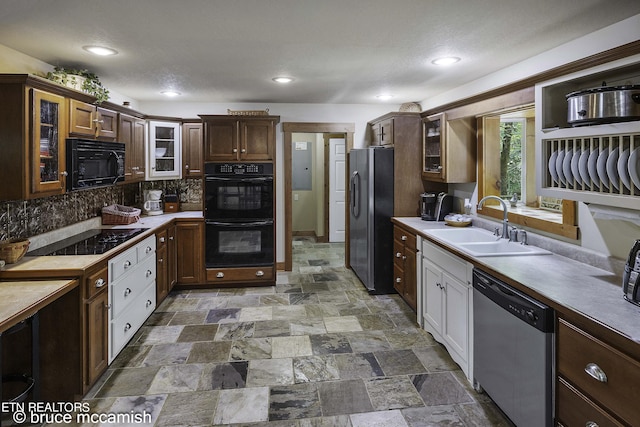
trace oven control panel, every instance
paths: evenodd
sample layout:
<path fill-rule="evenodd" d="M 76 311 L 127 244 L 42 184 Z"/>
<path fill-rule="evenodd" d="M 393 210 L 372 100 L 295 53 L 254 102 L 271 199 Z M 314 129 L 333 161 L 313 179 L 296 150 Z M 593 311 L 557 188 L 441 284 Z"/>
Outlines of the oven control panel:
<path fill-rule="evenodd" d="M 213 175 L 249 175 L 253 176 L 258 175 L 273 175 L 273 163 L 205 163 L 205 174 L 210 176 Z"/>

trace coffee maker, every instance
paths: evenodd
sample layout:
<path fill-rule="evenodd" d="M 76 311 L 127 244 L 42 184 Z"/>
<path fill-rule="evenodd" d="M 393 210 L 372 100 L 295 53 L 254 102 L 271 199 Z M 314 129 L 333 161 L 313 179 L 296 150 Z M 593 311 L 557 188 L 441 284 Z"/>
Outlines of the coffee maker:
<path fill-rule="evenodd" d="M 445 216 L 452 212 L 453 198 L 451 195 L 442 192 L 438 194 L 434 193 L 421 193 L 421 219 L 427 221 L 443 221 Z"/>
<path fill-rule="evenodd" d="M 640 239 L 636 240 L 629 254 L 628 259 L 624 268 L 623 279 L 623 295 L 626 300 L 640 306 Z"/>
<path fill-rule="evenodd" d="M 146 214 L 149 215 L 158 215 L 163 214 L 162 201 L 161 199 L 162 195 L 162 190 L 144 190 L 144 203 L 143 207 Z"/>

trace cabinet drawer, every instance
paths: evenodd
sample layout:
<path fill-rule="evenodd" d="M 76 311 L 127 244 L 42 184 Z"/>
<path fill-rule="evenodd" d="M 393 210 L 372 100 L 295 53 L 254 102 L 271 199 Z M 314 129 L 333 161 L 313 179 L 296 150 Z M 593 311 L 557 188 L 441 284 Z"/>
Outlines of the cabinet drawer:
<path fill-rule="evenodd" d="M 153 235 L 148 237 L 141 242 L 136 245 L 137 257 L 137 261 L 140 262 L 145 259 L 151 256 L 155 253 L 156 245 L 156 239 L 155 235 Z"/>
<path fill-rule="evenodd" d="M 394 261 L 394 265 L 397 265 L 402 266 L 404 261 L 403 257 L 405 256 L 404 252 L 405 250 L 404 245 L 403 243 L 399 241 L 394 239 L 393 253 Z"/>
<path fill-rule="evenodd" d="M 207 269 L 206 276 L 208 282 L 226 282 L 249 281 L 269 281 L 274 279 L 273 267 L 260 268 L 256 267 L 249 267 L 247 268 L 231 268 L 211 269 Z"/>
<path fill-rule="evenodd" d="M 108 281 L 108 267 L 105 267 L 93 273 L 85 279 L 85 295 L 88 300 L 102 290 L 107 289 Z"/>
<path fill-rule="evenodd" d="M 558 421 L 567 426 L 589 426 L 594 424 L 600 427 L 618 426 L 622 427 L 622 425 L 570 385 L 560 378 L 557 383 L 557 399 L 558 403 L 557 412 L 557 417 Z"/>
<path fill-rule="evenodd" d="M 442 269 L 449 272 L 463 283 L 467 283 L 467 265 L 465 261 L 443 250 L 431 243 L 425 240 L 423 240 L 422 248 L 424 257 L 430 260 Z"/>
<path fill-rule="evenodd" d="M 110 360 L 112 360 L 129 341 L 156 307 L 156 291 L 155 286 L 150 285 L 135 299 L 127 310 L 111 322 L 111 335 Z"/>
<path fill-rule="evenodd" d="M 120 254 L 113 258 L 109 262 L 109 281 L 113 283 L 125 274 L 133 269 L 137 263 L 137 251 L 136 247 L 133 247 Z"/>
<path fill-rule="evenodd" d="M 111 300 L 112 308 L 111 312 L 112 318 L 119 316 L 133 300 L 137 298 L 148 285 L 156 279 L 156 265 L 155 258 L 149 258 L 137 265 L 135 269 L 128 275 L 120 280 L 112 283 L 111 288 Z"/>
<path fill-rule="evenodd" d="M 592 400 L 598 403 L 628 422 L 632 423 L 640 419 L 640 407 L 637 403 L 638 387 L 640 383 L 640 364 L 631 358 L 578 328 L 560 319 L 558 326 L 558 373 L 566 378 L 572 384 Z M 599 371 L 607 377 L 599 380 L 590 375 L 587 370 L 596 375 Z"/>
<path fill-rule="evenodd" d="M 403 242 L 406 246 L 411 248 L 416 249 L 417 239 L 416 235 L 408 232 L 403 229 L 398 227 L 394 227 L 394 239 L 398 241 Z"/>
<path fill-rule="evenodd" d="M 167 229 L 163 229 L 163 230 L 156 233 L 156 250 L 160 250 L 162 247 L 166 247 L 167 243 L 168 235 L 168 231 Z"/>

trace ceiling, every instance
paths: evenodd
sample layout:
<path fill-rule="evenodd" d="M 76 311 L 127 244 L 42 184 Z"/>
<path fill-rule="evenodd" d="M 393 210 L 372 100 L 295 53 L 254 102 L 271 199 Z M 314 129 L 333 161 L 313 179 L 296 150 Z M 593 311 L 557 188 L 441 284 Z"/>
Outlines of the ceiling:
<path fill-rule="evenodd" d="M 190 102 L 306 103 L 377 103 L 379 94 L 393 94 L 392 105 L 423 100 L 640 13 L 640 0 L 224 0 L 120 0 L 98 1 L 76 0 L 3 0 L 0 12 L 0 44 L 50 64 L 84 68 L 97 74 L 106 87 L 138 101 L 166 100 L 159 92 L 169 89 L 181 92 L 180 100 Z M 84 45 L 108 46 L 120 52 L 115 57 L 97 57 L 83 50 Z M 449 67 L 438 67 L 430 63 L 434 58 L 452 55 L 462 60 Z M 294 81 L 286 85 L 274 83 L 271 78 L 282 75 L 294 77 Z"/>

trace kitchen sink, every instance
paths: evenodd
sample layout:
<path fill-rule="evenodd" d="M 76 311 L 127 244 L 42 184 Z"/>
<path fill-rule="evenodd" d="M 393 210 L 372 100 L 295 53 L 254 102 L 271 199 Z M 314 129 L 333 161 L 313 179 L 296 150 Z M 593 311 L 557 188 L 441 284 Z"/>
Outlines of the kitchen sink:
<path fill-rule="evenodd" d="M 492 233 L 484 229 L 478 228 L 446 228 L 444 229 L 424 229 L 425 233 L 441 240 L 475 257 L 500 256 L 546 255 L 552 253 L 548 251 L 535 246 L 525 245 L 499 238 Z"/>
<path fill-rule="evenodd" d="M 499 238 L 486 230 L 478 228 L 448 228 L 446 229 L 442 229 L 424 230 L 425 233 L 451 244 L 461 243 L 484 242 L 495 242 Z"/>
<path fill-rule="evenodd" d="M 499 239 L 501 240 L 490 242 L 458 243 L 455 246 L 473 256 L 479 257 L 486 256 L 507 256 L 530 255 L 547 255 L 552 253 L 548 251 L 535 246 L 525 245 L 514 242 L 510 242 L 505 239 Z"/>

